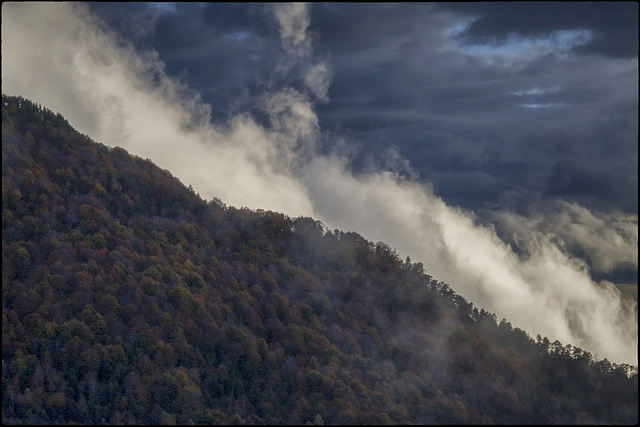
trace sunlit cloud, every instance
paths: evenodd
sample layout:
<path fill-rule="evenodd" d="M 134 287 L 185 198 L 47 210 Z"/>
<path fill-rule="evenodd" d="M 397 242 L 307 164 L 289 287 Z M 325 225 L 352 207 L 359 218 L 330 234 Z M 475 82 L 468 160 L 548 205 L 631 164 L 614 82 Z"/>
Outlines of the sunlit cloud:
<path fill-rule="evenodd" d="M 564 249 L 567 254 L 582 251 L 589 264 L 600 272 L 610 272 L 618 268 L 629 267 L 638 269 L 638 217 L 612 213 L 595 212 L 577 204 L 557 200 L 552 203 L 532 207 L 526 216 L 507 211 L 496 212 L 494 217 L 511 235 L 511 239 L 517 246 L 522 246 L 535 235 L 551 240 L 555 246 Z"/>

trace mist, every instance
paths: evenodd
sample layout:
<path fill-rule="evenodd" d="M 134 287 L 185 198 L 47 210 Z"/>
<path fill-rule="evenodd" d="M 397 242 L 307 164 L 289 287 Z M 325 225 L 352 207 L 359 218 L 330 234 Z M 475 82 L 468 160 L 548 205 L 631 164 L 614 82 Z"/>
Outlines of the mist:
<path fill-rule="evenodd" d="M 211 107 L 181 81 L 168 76 L 156 53 L 138 51 L 117 36 L 79 4 L 53 3 L 2 3 L 2 59 L 3 93 L 23 96 L 65 116 L 72 126 L 96 141 L 112 147 L 119 146 L 168 170 L 206 199 L 218 198 L 231 205 L 282 212 L 292 216 L 312 216 L 331 228 L 357 232 L 369 240 L 386 242 L 401 255 L 423 263 L 427 273 L 444 282 L 477 306 L 493 312 L 534 336 L 540 335 L 585 349 L 599 358 L 637 365 L 637 302 L 624 298 L 612 283 L 593 281 L 589 264 L 603 270 L 631 264 L 637 269 L 637 220 L 588 210 L 575 203 L 561 203 L 525 215 L 498 209 L 493 217 L 496 225 L 480 223 L 470 211 L 447 205 L 428 185 L 395 169 L 398 159 L 382 168 L 356 173 L 350 168 L 348 150 L 342 150 L 338 135 L 328 151 L 318 149 L 323 135 L 315 110 L 318 103 L 329 103 L 332 72 L 326 62 L 314 57 L 307 5 L 275 5 L 270 17 L 283 49 L 271 80 L 253 104 L 267 117 L 260 121 L 247 111 L 235 114 L 227 123 L 211 123 Z M 295 76 L 296 87 L 285 84 L 282 75 Z M 496 227 L 510 237 L 508 242 L 499 237 Z"/>

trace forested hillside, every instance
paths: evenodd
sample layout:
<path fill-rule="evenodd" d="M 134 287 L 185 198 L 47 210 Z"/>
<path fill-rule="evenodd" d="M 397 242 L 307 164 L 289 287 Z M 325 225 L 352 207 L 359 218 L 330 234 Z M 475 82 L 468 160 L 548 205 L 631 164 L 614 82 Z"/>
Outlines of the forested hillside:
<path fill-rule="evenodd" d="M 401 259 L 392 248 L 350 232 L 332 231 L 311 218 L 291 218 L 279 213 L 230 207 L 218 200 L 206 202 L 166 171 L 119 148 L 109 148 L 77 133 L 63 117 L 20 97 L 2 96 L 2 423 L 197 423 L 267 424 L 512 423 L 598 423 L 635 424 L 638 420 L 638 368 L 595 359 L 586 351 L 541 337 L 534 338 L 458 296 L 449 286 L 429 276 L 421 264 Z"/>

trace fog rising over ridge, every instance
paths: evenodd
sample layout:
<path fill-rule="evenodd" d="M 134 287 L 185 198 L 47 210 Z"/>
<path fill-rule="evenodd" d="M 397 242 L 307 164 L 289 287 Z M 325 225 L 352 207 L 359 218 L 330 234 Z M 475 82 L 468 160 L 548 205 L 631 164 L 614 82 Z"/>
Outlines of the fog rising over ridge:
<path fill-rule="evenodd" d="M 595 283 L 588 268 L 606 272 L 621 268 L 637 269 L 637 215 L 587 209 L 575 200 L 541 199 L 539 204 L 517 209 L 508 203 L 496 205 L 490 216 L 493 222 L 479 221 L 472 211 L 448 204 L 428 182 L 419 179 L 411 161 L 392 149 L 385 151 L 369 163 L 354 170 L 351 133 L 340 134 L 338 127 L 325 132 L 317 112 L 344 101 L 333 97 L 331 87 L 338 75 L 326 53 L 316 51 L 322 35 L 315 32 L 310 6 L 277 4 L 256 14 L 253 19 L 267 23 L 280 50 L 271 59 L 272 70 L 261 87 L 246 91 L 222 121 L 202 93 L 167 72 L 166 65 L 155 50 L 135 48 L 82 5 L 57 4 L 3 3 L 2 60 L 3 93 L 21 95 L 64 115 L 76 129 L 109 146 L 120 146 L 165 168 L 208 200 L 217 197 L 230 205 L 275 210 L 293 216 L 304 215 L 319 219 L 331 229 L 352 230 L 375 242 L 383 241 L 415 262 L 422 262 L 430 275 L 449 284 L 457 293 L 533 335 L 540 334 L 579 347 L 616 362 L 637 364 L 637 304 L 624 298 L 610 282 Z M 553 98 L 553 87 L 532 88 L 510 97 L 551 96 L 541 101 L 526 100 L 524 109 L 540 109 L 545 104 L 561 103 Z M 573 165 L 573 174 L 563 177 L 563 169 L 548 191 L 563 194 L 581 170 Z M 167 5 L 168 10 L 156 11 L 140 26 L 141 38 L 154 31 L 160 15 L 176 13 Z M 482 172 L 469 173 L 469 186 L 478 185 Z M 230 45 L 250 35 L 231 31 Z M 576 43 L 587 35 L 573 34 L 565 43 Z M 378 111 L 380 119 L 389 120 L 389 112 Z M 466 33 L 484 34 L 470 25 Z M 366 48 L 357 52 L 367 64 Z M 331 114 L 350 113 L 337 107 Z M 510 61 L 527 61 L 515 55 Z M 624 65 L 614 72 L 627 73 Z M 551 49 L 542 43 L 537 50 Z"/>

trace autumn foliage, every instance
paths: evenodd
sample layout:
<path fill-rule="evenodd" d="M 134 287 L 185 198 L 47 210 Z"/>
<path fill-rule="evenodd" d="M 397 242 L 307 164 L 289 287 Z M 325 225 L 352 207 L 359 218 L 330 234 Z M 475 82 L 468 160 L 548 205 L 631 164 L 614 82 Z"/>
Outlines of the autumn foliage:
<path fill-rule="evenodd" d="M 458 296 L 449 286 L 429 276 L 420 263 L 403 260 L 385 243 L 374 244 L 356 233 L 331 230 L 311 218 L 290 218 L 280 213 L 231 207 L 218 200 L 205 201 L 168 172 L 119 148 L 108 148 L 76 132 L 63 117 L 20 97 L 2 96 L 2 423 L 113 423 L 164 424 L 182 423 L 279 424 L 506 423 L 638 423 L 638 368 L 597 360 L 586 351 L 541 337 L 534 338 Z"/>

